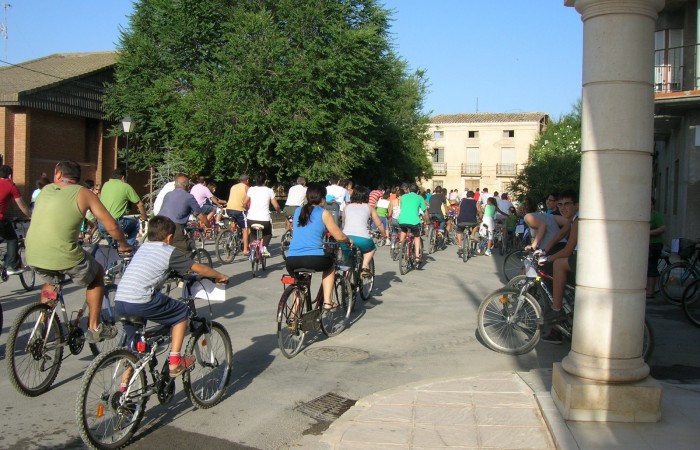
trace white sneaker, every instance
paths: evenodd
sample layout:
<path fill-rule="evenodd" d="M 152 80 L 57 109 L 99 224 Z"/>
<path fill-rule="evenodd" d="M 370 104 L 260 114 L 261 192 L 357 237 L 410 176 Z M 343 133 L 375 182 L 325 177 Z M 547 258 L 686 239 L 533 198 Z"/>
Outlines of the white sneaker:
<path fill-rule="evenodd" d="M 271 255 L 266 247 L 263 247 L 262 254 L 263 256 L 267 257 L 271 257 Z"/>

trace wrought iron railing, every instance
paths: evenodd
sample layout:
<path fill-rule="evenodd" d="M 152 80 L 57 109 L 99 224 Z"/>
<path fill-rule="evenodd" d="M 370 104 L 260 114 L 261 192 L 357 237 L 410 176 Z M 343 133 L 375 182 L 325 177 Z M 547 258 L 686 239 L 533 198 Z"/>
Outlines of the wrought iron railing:
<path fill-rule="evenodd" d="M 436 175 L 446 175 L 447 173 L 447 163 L 442 163 L 434 162 L 432 163 L 433 167 L 433 174 Z"/>
<path fill-rule="evenodd" d="M 516 164 L 497 164 L 496 167 L 496 171 L 498 176 L 516 176 L 517 174 L 518 165 Z"/>
<path fill-rule="evenodd" d="M 462 176 L 480 176 L 482 172 L 482 167 L 481 163 L 461 163 L 461 172 Z"/>
<path fill-rule="evenodd" d="M 683 46 L 669 48 L 655 51 L 654 58 L 655 63 L 654 72 L 654 91 L 660 93 L 685 91 L 698 89 L 699 84 L 697 75 L 693 67 L 685 65 L 685 59 L 694 60 L 697 58 L 697 53 L 698 44 L 692 44 Z"/>

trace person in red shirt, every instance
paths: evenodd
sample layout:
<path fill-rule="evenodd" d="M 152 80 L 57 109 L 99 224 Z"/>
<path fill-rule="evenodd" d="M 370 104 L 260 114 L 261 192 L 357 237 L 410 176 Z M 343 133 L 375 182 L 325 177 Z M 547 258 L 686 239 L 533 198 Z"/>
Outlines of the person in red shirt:
<path fill-rule="evenodd" d="M 18 239 L 11 221 L 6 218 L 6 212 L 12 198 L 19 208 L 28 218 L 32 216 L 27 206 L 21 197 L 21 194 L 12 180 L 13 169 L 7 165 L 0 166 L 0 167 L 0 237 L 6 241 L 7 245 L 7 252 L 5 262 L 6 271 L 8 275 L 14 275 L 22 272 L 18 252 Z"/>

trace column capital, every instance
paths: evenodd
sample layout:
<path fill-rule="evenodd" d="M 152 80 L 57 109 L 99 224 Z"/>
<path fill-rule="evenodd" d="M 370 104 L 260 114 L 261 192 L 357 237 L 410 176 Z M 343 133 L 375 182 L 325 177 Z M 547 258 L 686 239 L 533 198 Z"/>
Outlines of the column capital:
<path fill-rule="evenodd" d="M 658 13 L 665 5 L 665 0 L 630 0 L 622 2 L 618 0 L 565 0 L 565 6 L 570 7 L 575 7 L 577 11 L 581 14 L 584 21 L 595 16 L 611 14 L 639 14 L 646 15 L 655 20 L 656 20 Z"/>

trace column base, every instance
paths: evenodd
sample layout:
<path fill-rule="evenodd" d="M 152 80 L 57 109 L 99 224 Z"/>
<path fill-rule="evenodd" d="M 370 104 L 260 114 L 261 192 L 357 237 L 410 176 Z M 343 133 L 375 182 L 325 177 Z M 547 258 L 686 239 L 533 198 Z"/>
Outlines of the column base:
<path fill-rule="evenodd" d="M 553 367 L 551 395 L 554 402 L 565 420 L 601 422 L 657 422 L 661 417 L 662 385 L 650 377 L 636 382 L 620 384 L 614 384 L 596 381 L 577 377 L 568 373 L 562 368 L 561 363 L 555 363 Z"/>

